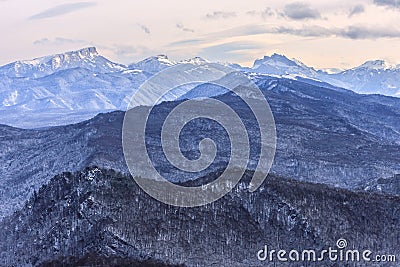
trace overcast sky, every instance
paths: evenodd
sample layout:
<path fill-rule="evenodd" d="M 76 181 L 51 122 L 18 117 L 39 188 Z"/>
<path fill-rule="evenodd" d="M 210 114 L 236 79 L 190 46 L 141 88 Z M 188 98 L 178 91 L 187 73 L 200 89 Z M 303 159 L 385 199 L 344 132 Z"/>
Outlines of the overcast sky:
<path fill-rule="evenodd" d="M 254 0 L 243 1 L 229 0 L 164 0 L 131 0 L 65 1 L 43 0 L 0 0 L 0 65 L 20 59 L 27 59 L 70 50 L 74 50 L 87 46 L 96 46 L 101 54 L 114 61 L 126 64 L 135 62 L 148 56 L 159 54 L 166 54 L 172 59 L 178 60 L 198 56 L 211 60 L 235 62 L 250 66 L 255 59 L 275 52 L 300 60 L 309 65 L 319 68 L 337 67 L 346 68 L 358 65 L 369 59 L 384 59 L 394 63 L 400 63 L 400 0 L 333 0 L 329 1 L 315 0 L 304 1 Z"/>

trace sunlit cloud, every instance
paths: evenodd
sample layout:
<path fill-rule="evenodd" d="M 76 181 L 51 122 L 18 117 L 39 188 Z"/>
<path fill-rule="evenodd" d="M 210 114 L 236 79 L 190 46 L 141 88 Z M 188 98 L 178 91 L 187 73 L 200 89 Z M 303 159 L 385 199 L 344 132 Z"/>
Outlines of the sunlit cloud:
<path fill-rule="evenodd" d="M 56 6 L 43 11 L 28 18 L 31 20 L 36 20 L 49 18 L 61 16 L 67 14 L 83 9 L 95 6 L 97 4 L 94 2 L 77 2 L 75 3 L 71 3 L 59 5 Z"/>

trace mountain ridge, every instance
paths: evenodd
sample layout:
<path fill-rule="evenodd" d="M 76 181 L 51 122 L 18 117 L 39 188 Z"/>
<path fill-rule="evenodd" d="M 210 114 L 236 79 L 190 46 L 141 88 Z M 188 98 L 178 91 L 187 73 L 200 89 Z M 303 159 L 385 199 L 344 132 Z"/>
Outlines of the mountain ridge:
<path fill-rule="evenodd" d="M 0 67 L 0 119 L 0 123 L 27 128 L 35 128 L 68 124 L 88 119 L 100 112 L 106 112 L 114 110 L 125 110 L 135 90 L 150 77 L 167 68 L 181 64 L 190 64 L 207 68 L 209 61 L 199 57 L 178 61 L 171 60 L 165 55 L 160 55 L 148 58 L 128 66 L 114 63 L 100 55 L 94 47 L 89 47 L 74 51 L 38 58 L 31 61 L 17 61 Z M 235 64 L 225 63 L 224 65 L 242 72 L 250 78 L 262 75 L 287 78 L 312 84 L 325 83 L 332 85 L 327 87 L 339 87 L 363 93 L 383 93 L 390 96 L 400 96 L 400 68 L 390 68 L 382 69 L 385 65 L 383 61 L 372 61 L 363 66 L 335 73 L 329 73 L 309 67 L 295 59 L 290 59 L 283 55 L 275 54 L 256 60 L 252 68 L 245 68 Z M 182 92 L 175 97 L 196 95 L 188 93 L 192 88 L 179 88 Z M 198 95 L 205 97 L 216 95 L 208 89 Z M 172 95 L 168 100 L 175 100 Z"/>
<path fill-rule="evenodd" d="M 398 163 L 400 140 L 400 99 L 374 95 L 360 95 L 347 90 L 335 90 L 294 80 L 274 77 L 262 77 L 257 82 L 268 102 L 274 115 L 278 137 L 276 154 L 272 172 L 287 177 L 295 178 L 303 181 L 318 182 L 351 189 L 377 188 L 381 182 L 375 182 L 380 178 L 389 178 L 400 172 Z M 0 157 L 4 176 L 0 181 L 0 199 L 4 206 L 0 207 L 0 216 L 8 214 L 32 193 L 32 189 L 46 183 L 51 176 L 66 170 L 72 171 L 79 170 L 89 165 L 111 168 L 127 173 L 122 147 L 121 130 L 125 112 L 117 111 L 109 113 L 100 114 L 89 120 L 66 126 L 50 127 L 38 130 L 13 128 L 8 126 L 0 127 Z M 183 132 L 180 137 L 186 145 L 182 149 L 194 154 L 198 153 L 198 127 L 211 131 L 210 138 L 221 144 L 221 155 L 211 169 L 229 160 L 228 155 L 229 142 L 219 130 L 209 123 L 198 124 L 194 123 Z M 227 93 L 216 97 L 236 110 L 249 128 L 251 147 L 257 148 L 257 132 L 249 110 L 241 103 L 239 98 Z M 157 133 L 157 120 L 150 120 L 148 126 L 155 129 L 149 137 L 150 150 L 155 156 L 154 166 L 173 176 L 177 173 L 163 156 Z M 181 102 L 175 101 L 162 103 L 152 108 L 160 121 L 168 115 L 168 111 Z M 257 162 L 257 153 L 251 149 L 251 167 Z M 132 111 L 141 114 L 146 107 L 136 107 Z M 186 174 L 179 173 L 176 178 L 187 179 Z M 388 186 L 381 186 L 384 193 Z M 400 193 L 387 190 L 393 194 Z"/>
<path fill-rule="evenodd" d="M 87 47 L 78 50 L 36 58 L 31 60 L 22 60 L 10 63 L 0 67 L 0 73 L 8 75 L 11 77 L 21 78 L 25 77 L 32 78 L 38 78 L 43 77 L 61 70 L 78 67 L 82 67 L 94 71 L 101 73 L 111 72 L 115 72 L 123 70 L 127 67 L 123 65 L 112 62 L 99 54 L 95 47 Z"/>
<path fill-rule="evenodd" d="M 261 266 L 256 253 L 265 246 L 278 249 L 314 249 L 318 251 L 328 247 L 334 247 L 338 238 L 344 238 L 354 248 L 362 250 L 367 249 L 380 254 L 387 253 L 398 254 L 399 229 L 398 229 L 400 198 L 370 193 L 359 193 L 301 182 L 270 175 L 259 190 L 250 194 L 247 190 L 251 172 L 247 171 L 238 186 L 231 192 L 213 204 L 188 209 L 165 205 L 150 197 L 137 186 L 132 178 L 110 169 L 101 169 L 93 166 L 79 172 L 58 174 L 32 196 L 22 209 L 0 222 L 0 266 L 74 266 L 78 265 L 91 266 L 164 266 L 168 265 L 187 266 Z M 298 266 L 298 262 L 274 263 L 278 266 Z M 335 267 L 339 263 L 329 261 L 325 257 L 324 266 Z M 215 174 L 211 174 L 201 179 L 212 180 Z M 387 263 L 378 266 L 394 266 Z"/>

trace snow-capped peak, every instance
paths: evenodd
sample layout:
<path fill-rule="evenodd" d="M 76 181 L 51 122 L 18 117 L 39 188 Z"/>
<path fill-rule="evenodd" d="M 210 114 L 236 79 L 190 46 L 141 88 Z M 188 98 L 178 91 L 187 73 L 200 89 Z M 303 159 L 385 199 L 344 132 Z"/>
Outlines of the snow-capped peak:
<path fill-rule="evenodd" d="M 97 72 L 104 73 L 121 71 L 127 69 L 123 65 L 114 63 L 99 55 L 95 47 L 88 47 L 79 50 L 37 58 L 30 60 L 22 60 L 11 63 L 4 66 L 0 67 L 0 73 L 10 77 L 25 77 L 34 78 L 43 77 L 54 73 L 60 70 L 75 68 L 85 68 Z"/>
<path fill-rule="evenodd" d="M 207 63 L 209 63 L 209 61 L 200 57 L 195 57 L 193 58 L 192 58 L 180 61 L 179 63 L 182 64 L 188 64 L 199 65 Z"/>
<path fill-rule="evenodd" d="M 72 51 L 68 53 L 68 51 L 66 54 L 72 55 L 76 54 L 77 55 L 82 59 L 89 58 L 93 58 L 99 55 L 97 51 L 96 47 L 88 47 L 76 51 Z"/>
<path fill-rule="evenodd" d="M 78 50 L 66 52 L 61 54 L 57 54 L 48 56 L 41 57 L 30 60 L 24 60 L 16 61 L 14 64 L 38 66 L 41 64 L 45 64 L 49 61 L 53 61 L 51 62 L 55 64 L 60 60 L 63 59 L 67 61 L 79 60 L 92 59 L 97 56 L 98 56 L 98 53 L 95 47 L 89 47 Z"/>
<path fill-rule="evenodd" d="M 314 78 L 318 75 L 316 71 L 312 68 L 307 66 L 299 60 L 286 58 L 286 56 L 274 53 L 270 56 L 265 56 L 261 59 L 256 59 L 252 68 L 252 71 L 259 73 L 276 75 L 281 76 L 291 75 L 298 76 Z"/>
<path fill-rule="evenodd" d="M 140 69 L 147 72 L 152 73 L 156 73 L 168 67 L 175 65 L 176 63 L 168 58 L 166 55 L 156 55 L 158 56 L 153 56 L 145 59 L 136 63 L 129 65 L 129 68 L 133 68 Z"/>
<path fill-rule="evenodd" d="M 153 62 L 157 62 L 162 64 L 171 66 L 176 64 L 177 63 L 169 59 L 167 55 L 159 54 L 161 55 L 153 56 L 149 57 L 136 63 L 132 64 L 133 65 L 140 65 L 147 64 Z"/>
<path fill-rule="evenodd" d="M 160 54 L 162 55 L 158 55 L 154 57 L 156 60 L 164 64 L 169 65 L 171 66 L 176 64 L 177 63 L 169 59 L 167 55 Z"/>
<path fill-rule="evenodd" d="M 354 68 L 355 69 L 359 69 L 366 68 L 372 70 L 386 70 L 395 69 L 396 67 L 396 65 L 392 64 L 389 63 L 384 60 L 372 60 L 364 63 L 358 67 Z"/>
<path fill-rule="evenodd" d="M 268 65 L 285 66 L 293 66 L 298 65 L 296 61 L 290 59 L 283 55 L 277 54 L 275 53 L 270 56 L 265 56 L 261 59 L 259 59 L 255 60 L 253 67 L 253 68 L 257 68 L 261 65 L 268 64 Z M 301 63 L 301 65 L 305 65 L 303 64 Z"/>

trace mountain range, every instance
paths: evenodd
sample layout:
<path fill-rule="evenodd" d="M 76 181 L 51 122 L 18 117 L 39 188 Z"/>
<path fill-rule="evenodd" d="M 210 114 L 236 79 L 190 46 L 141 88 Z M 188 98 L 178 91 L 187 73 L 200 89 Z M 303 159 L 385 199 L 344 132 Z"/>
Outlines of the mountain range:
<path fill-rule="evenodd" d="M 163 55 L 154 56 L 133 64 L 126 66 L 112 62 L 99 54 L 94 46 L 79 50 L 30 60 L 17 61 L 0 67 L 0 123 L 25 128 L 35 128 L 75 123 L 92 117 L 101 112 L 106 112 L 114 110 L 125 110 L 131 97 L 138 87 L 147 79 L 156 73 L 164 69 L 177 64 L 190 64 L 194 65 L 207 64 L 208 61 L 198 57 L 176 62 Z M 339 87 L 352 90 L 359 93 L 380 94 L 391 96 L 400 96 L 400 66 L 388 66 L 383 60 L 369 61 L 358 67 L 336 73 L 330 73 L 309 67 L 297 60 L 288 58 L 282 55 L 274 54 L 256 60 L 252 68 L 242 67 L 237 64 L 226 64 L 253 77 L 258 74 L 268 75 L 313 82 L 327 83 L 334 87 Z M 181 88 L 181 92 L 177 99 L 192 88 Z M 203 93 L 205 97 L 209 93 Z M 174 100 L 171 96 L 168 100 Z"/>
<path fill-rule="evenodd" d="M 165 155 L 161 140 L 161 126 L 172 110 L 187 99 L 197 98 L 199 103 L 210 97 L 227 105 L 236 113 L 246 129 L 250 147 L 247 169 L 237 186 L 228 194 L 212 204 L 194 208 L 181 208 L 169 206 L 155 200 L 140 189 L 129 174 L 122 148 L 122 128 L 126 107 L 131 96 L 142 83 L 164 69 L 180 64 L 187 64 L 197 71 L 210 71 L 210 62 L 198 57 L 176 62 L 161 54 L 127 66 L 111 62 L 98 54 L 95 48 L 86 48 L 78 51 L 8 64 L 0 68 L 0 266 L 259 266 L 264 264 L 257 259 L 257 252 L 266 245 L 275 249 L 322 249 L 335 246 L 337 239 L 344 238 L 350 243 L 349 248 L 370 249 L 375 253 L 398 255 L 400 238 L 400 98 L 376 94 L 388 90 L 392 96 L 397 94 L 398 67 L 386 66 L 383 61 L 372 61 L 350 70 L 330 73 L 309 67 L 299 61 L 275 54 L 255 61 L 254 66 L 248 69 L 235 64 L 225 64 L 247 75 L 258 87 L 269 104 L 275 120 L 277 136 L 276 154 L 270 173 L 258 190 L 248 193 L 249 182 L 259 159 L 260 130 L 251 110 L 237 95 L 207 83 L 179 86 L 154 106 L 138 105 L 127 111 L 141 118 L 152 108 L 147 124 L 145 145 L 154 168 L 164 177 L 176 184 L 192 187 L 199 186 L 214 180 L 224 171 L 230 159 L 231 146 L 228 134 L 215 121 L 198 118 L 185 125 L 179 136 L 179 148 L 185 157 L 193 159 L 201 155 L 200 141 L 206 138 L 213 140 L 217 149 L 214 161 L 205 169 L 196 173 L 182 171 L 171 165 Z M 141 164 L 147 159 L 141 155 L 133 174 L 151 178 Z M 349 90 L 352 84 L 362 91 L 369 84 L 376 87 L 374 94 L 362 94 Z M 357 266 L 355 262 L 343 263 L 324 261 L 323 266 Z M 286 263 L 273 262 L 274 266 L 304 266 L 300 262 Z M 179 119 L 170 123 L 177 129 Z M 394 266 L 381 263 L 370 266 Z"/>
<path fill-rule="evenodd" d="M 362 95 L 346 90 L 325 87 L 291 79 L 259 75 L 254 78 L 270 105 L 275 118 L 277 134 L 277 150 L 271 172 L 277 175 L 303 181 L 325 184 L 356 191 L 371 191 L 393 195 L 400 195 L 400 188 L 396 174 L 400 173 L 398 161 L 400 157 L 400 99 L 377 95 Z M 37 129 L 20 129 L 0 124 L 0 169 L 2 170 L 0 182 L 0 218 L 11 214 L 25 203 L 35 190 L 48 183 L 51 177 L 65 171 L 78 171 L 94 165 L 128 174 L 128 170 L 124 158 L 122 146 L 122 126 L 125 112 L 119 111 L 109 113 L 102 113 L 89 120 L 70 125 Z M 161 144 L 160 127 L 171 110 L 183 100 L 163 102 L 153 108 L 154 119 L 148 119 L 147 148 L 155 168 L 167 178 L 174 182 L 182 182 L 199 178 L 224 167 L 230 156 L 230 141 L 217 125 L 211 122 L 195 121 L 183 129 L 180 135 L 181 149 L 186 156 L 195 157 L 199 155 L 199 138 L 211 138 L 218 146 L 218 154 L 212 165 L 203 171 L 195 174 L 180 172 L 170 164 L 164 155 Z M 226 103 L 237 112 L 247 128 L 251 148 L 248 168 L 253 170 L 258 160 L 259 134 L 256 121 L 248 107 L 236 96 L 226 93 L 215 97 L 219 101 Z M 143 117 L 148 107 L 135 107 L 130 111 L 136 116 Z M 138 167 L 137 175 L 147 175 L 139 172 L 147 169 Z"/>

